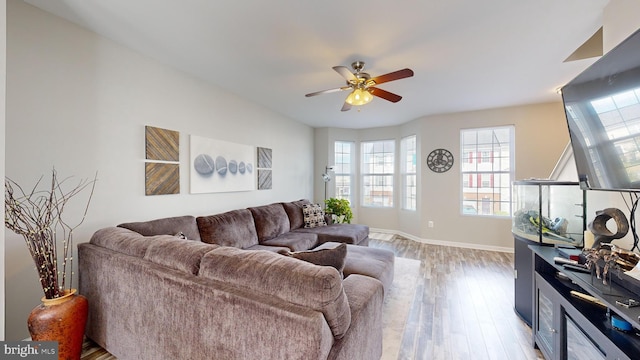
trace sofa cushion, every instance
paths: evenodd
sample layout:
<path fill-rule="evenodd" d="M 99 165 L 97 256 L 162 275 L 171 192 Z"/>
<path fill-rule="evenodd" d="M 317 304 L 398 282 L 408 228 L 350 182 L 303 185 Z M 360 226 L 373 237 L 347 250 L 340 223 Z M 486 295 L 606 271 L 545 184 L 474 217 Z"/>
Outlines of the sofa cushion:
<path fill-rule="evenodd" d="M 245 250 L 264 250 L 274 252 L 285 251 L 289 251 L 289 247 L 279 246 L 270 246 L 258 244 L 254 245 L 244 249 Z"/>
<path fill-rule="evenodd" d="M 166 235 L 175 235 L 182 233 L 190 240 L 200 240 L 200 235 L 195 217 L 187 215 L 187 216 L 170 217 L 141 222 L 133 222 L 120 224 L 117 226 L 128 229 L 145 236 Z"/>
<path fill-rule="evenodd" d="M 347 253 L 347 244 L 342 243 L 334 247 L 315 250 L 292 252 L 278 252 L 281 254 L 321 266 L 332 266 L 342 274 L 345 265 L 345 261 Z"/>
<path fill-rule="evenodd" d="M 285 247 L 286 250 L 293 251 L 302 251 L 311 249 L 318 245 L 318 236 L 313 233 L 289 232 L 276 237 L 276 238 L 261 242 L 262 245 L 270 246 Z"/>
<path fill-rule="evenodd" d="M 352 244 L 364 244 L 363 242 L 368 238 L 369 232 L 369 226 L 358 224 L 333 224 L 327 226 L 312 228 L 302 228 L 294 230 L 293 232 L 300 232 L 313 233 L 318 235 L 318 241 L 320 244 L 331 241 Z"/>
<path fill-rule="evenodd" d="M 384 249 L 353 245 L 347 245 L 347 255 L 343 272 L 345 277 L 347 277 L 353 274 L 358 274 L 368 276 L 377 279 L 382 282 L 385 292 L 388 293 L 394 278 L 394 269 L 395 255 L 392 251 Z M 345 244 L 329 242 L 321 245 L 317 249 L 331 249 Z"/>
<path fill-rule="evenodd" d="M 199 272 L 200 262 L 202 257 L 205 253 L 218 247 L 218 245 L 210 244 L 182 239 L 176 238 L 171 239 L 165 239 L 152 243 L 147 249 L 143 258 L 160 265 L 195 275 Z"/>
<path fill-rule="evenodd" d="M 350 327 L 351 317 L 349 304 L 342 285 L 342 279 L 340 275 L 334 268 L 326 266 L 317 266 L 313 264 L 284 256 L 270 251 L 261 251 L 243 250 L 227 247 L 220 247 L 205 254 L 202 258 L 199 275 L 206 278 L 224 282 L 229 285 L 281 299 L 290 303 L 307 307 L 322 312 L 333 334 L 336 339 L 342 338 Z"/>
<path fill-rule="evenodd" d="M 261 243 L 274 238 L 290 231 L 290 226 L 289 219 L 281 203 L 275 203 L 268 205 L 248 208 L 251 212 L 253 216 L 259 243 Z"/>
<path fill-rule="evenodd" d="M 197 225 L 200 231 L 200 235 L 203 242 L 221 245 L 222 246 L 230 246 L 243 249 L 258 244 L 258 239 L 252 213 L 247 209 L 240 209 L 219 214 L 207 216 L 201 216 L 196 218 Z"/>
<path fill-rule="evenodd" d="M 313 228 L 320 227 L 328 225 L 326 224 L 324 216 L 324 212 L 319 204 L 304 204 L 303 206 L 304 228 Z"/>
<path fill-rule="evenodd" d="M 301 200 L 290 202 L 286 202 L 282 203 L 283 207 L 289 218 L 290 225 L 290 229 L 293 230 L 304 226 L 303 205 L 306 204 L 310 204 L 310 200 L 302 199 Z"/>

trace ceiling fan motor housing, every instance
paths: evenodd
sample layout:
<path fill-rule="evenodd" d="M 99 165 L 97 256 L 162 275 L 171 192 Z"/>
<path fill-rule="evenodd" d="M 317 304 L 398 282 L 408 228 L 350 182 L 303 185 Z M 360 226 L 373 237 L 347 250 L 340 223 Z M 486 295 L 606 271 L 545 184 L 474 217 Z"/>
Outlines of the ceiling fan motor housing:
<path fill-rule="evenodd" d="M 351 65 L 355 72 L 358 73 L 364 69 L 365 63 L 362 61 L 356 61 L 351 64 Z"/>

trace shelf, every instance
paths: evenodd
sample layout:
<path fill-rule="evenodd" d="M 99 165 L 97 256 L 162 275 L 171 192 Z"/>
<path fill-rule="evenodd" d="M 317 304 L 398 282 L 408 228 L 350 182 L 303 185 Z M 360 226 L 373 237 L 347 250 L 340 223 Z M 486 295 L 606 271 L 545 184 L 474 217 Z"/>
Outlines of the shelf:
<path fill-rule="evenodd" d="M 550 274 L 540 274 L 566 301 L 572 305 L 575 310 L 583 316 L 607 338 L 618 346 L 623 352 L 640 355 L 640 337 L 634 334 L 622 332 L 613 328 L 607 315 L 606 308 L 600 306 L 574 297 L 570 293 L 571 290 L 576 290 L 585 293 L 590 293 L 580 286 L 565 280 L 561 280 Z M 616 309 L 610 308 L 611 311 L 617 313 Z M 621 307 L 616 305 L 617 309 Z"/>

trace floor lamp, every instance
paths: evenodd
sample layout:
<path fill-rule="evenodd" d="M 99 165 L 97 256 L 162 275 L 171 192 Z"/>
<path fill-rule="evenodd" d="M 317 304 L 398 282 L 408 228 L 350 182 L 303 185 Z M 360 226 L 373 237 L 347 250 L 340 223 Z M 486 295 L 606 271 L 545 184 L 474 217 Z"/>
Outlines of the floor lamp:
<path fill-rule="evenodd" d="M 326 209 L 327 192 L 327 188 L 328 184 L 331 180 L 331 176 L 330 176 L 329 172 L 334 170 L 334 166 L 327 166 L 325 167 L 325 171 L 322 175 L 322 178 L 324 182 L 324 199 L 325 201 L 324 206 Z"/>

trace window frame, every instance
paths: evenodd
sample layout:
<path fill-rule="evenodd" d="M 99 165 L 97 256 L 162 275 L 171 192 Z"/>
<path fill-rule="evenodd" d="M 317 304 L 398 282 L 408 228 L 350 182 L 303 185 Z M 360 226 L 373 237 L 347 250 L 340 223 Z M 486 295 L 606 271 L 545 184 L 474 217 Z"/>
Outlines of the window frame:
<path fill-rule="evenodd" d="M 400 145 L 400 160 L 401 192 L 401 209 L 409 211 L 417 211 L 418 188 L 417 183 L 417 169 L 418 165 L 417 160 L 417 137 L 415 133 L 401 138 Z M 410 162 L 414 163 L 410 167 Z M 412 147 L 408 147 L 408 145 L 412 145 Z"/>
<path fill-rule="evenodd" d="M 346 199 L 350 202 L 350 206 L 354 208 L 354 198 L 355 184 L 354 180 L 355 176 L 355 161 L 356 157 L 355 150 L 355 141 L 337 140 L 334 143 L 334 172 L 333 176 L 334 182 L 334 197 L 340 199 Z M 341 177 L 349 177 L 349 194 L 345 197 L 339 189 L 346 186 L 339 186 L 339 181 L 337 180 Z M 344 146 L 348 146 L 349 150 L 349 160 L 348 167 L 344 168 L 347 163 L 339 160 L 339 159 L 344 158 L 339 154 L 347 154 L 344 150 Z M 340 145 L 342 151 L 338 152 L 338 146 Z M 346 173 L 345 170 L 349 170 Z"/>
<path fill-rule="evenodd" d="M 460 129 L 460 154 L 476 154 L 460 162 L 460 214 L 470 216 L 482 216 L 502 218 L 510 218 L 512 214 L 511 201 L 513 196 L 511 183 L 515 178 L 515 125 L 500 125 L 500 126 Z M 480 135 L 488 135 L 487 132 L 491 132 L 491 141 L 478 140 Z M 475 141 L 469 140 L 475 136 Z"/>
<path fill-rule="evenodd" d="M 396 139 L 385 139 L 383 140 L 377 140 L 361 141 L 360 146 L 361 151 L 360 162 L 360 177 L 361 181 L 360 188 L 360 203 L 362 207 L 383 208 L 395 208 L 395 184 L 394 184 L 396 160 Z M 380 195 L 379 196 L 369 195 L 377 191 Z M 381 148 L 382 151 L 373 151 Z M 366 148 L 370 146 L 371 151 Z"/>

